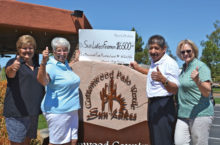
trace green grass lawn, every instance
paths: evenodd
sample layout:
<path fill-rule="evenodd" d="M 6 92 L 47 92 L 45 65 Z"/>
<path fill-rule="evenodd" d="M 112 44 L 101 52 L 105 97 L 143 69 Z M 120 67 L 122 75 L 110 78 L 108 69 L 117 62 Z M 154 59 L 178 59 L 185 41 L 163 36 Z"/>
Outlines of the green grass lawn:
<path fill-rule="evenodd" d="M 220 93 L 220 88 L 213 88 L 213 92 Z"/>
<path fill-rule="evenodd" d="M 220 93 L 220 88 L 213 88 L 213 93 Z M 220 104 L 220 98 L 216 98 L 215 96 L 214 100 L 215 98 L 215 103 L 218 104 Z"/>
<path fill-rule="evenodd" d="M 220 98 L 213 98 L 215 99 L 215 103 L 218 104 L 220 104 Z"/>
<path fill-rule="evenodd" d="M 38 125 L 38 129 L 43 129 L 48 127 L 47 124 L 45 117 L 41 114 L 42 115 L 39 115 Z"/>

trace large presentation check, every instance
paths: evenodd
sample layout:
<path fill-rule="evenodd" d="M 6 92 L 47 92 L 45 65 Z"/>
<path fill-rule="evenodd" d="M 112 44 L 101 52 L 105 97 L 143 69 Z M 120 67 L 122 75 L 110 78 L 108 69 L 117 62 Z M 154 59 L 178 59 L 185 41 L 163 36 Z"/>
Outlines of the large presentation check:
<path fill-rule="evenodd" d="M 104 30 L 84 29 L 80 29 L 79 32 L 79 43 L 80 55 L 79 60 L 82 61 L 97 61 L 114 63 L 121 64 L 128 64 L 133 61 L 134 61 L 135 49 L 135 32 L 133 31 L 108 30 Z"/>

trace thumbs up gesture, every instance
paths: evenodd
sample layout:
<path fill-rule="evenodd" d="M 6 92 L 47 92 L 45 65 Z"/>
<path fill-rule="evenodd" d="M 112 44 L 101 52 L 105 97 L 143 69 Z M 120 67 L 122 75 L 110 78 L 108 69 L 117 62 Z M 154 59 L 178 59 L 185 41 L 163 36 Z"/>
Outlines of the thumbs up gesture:
<path fill-rule="evenodd" d="M 200 81 L 199 80 L 199 76 L 198 67 L 198 65 L 195 70 L 192 71 L 191 76 L 192 80 L 196 82 Z"/>
<path fill-rule="evenodd" d="M 158 67 L 157 67 L 155 72 L 154 70 L 151 74 L 151 76 L 152 80 L 160 82 L 162 81 L 164 77 L 160 71 Z"/>
<path fill-rule="evenodd" d="M 20 66 L 20 56 L 18 54 L 15 60 L 12 65 L 12 70 L 16 72 L 19 70 Z"/>
<path fill-rule="evenodd" d="M 47 46 L 45 50 L 44 49 L 42 53 L 43 57 L 42 63 L 45 64 L 46 64 L 49 58 L 49 48 Z"/>

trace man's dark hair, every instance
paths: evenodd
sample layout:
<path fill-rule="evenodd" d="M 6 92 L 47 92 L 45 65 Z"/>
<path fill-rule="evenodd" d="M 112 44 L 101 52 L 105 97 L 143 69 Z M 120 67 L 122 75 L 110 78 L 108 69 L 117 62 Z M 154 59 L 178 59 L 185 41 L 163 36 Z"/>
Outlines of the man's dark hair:
<path fill-rule="evenodd" d="M 159 45 L 162 49 L 166 48 L 166 44 L 165 40 L 162 36 L 158 35 L 154 35 L 150 37 L 148 41 L 148 48 L 149 46 L 150 45 L 155 44 Z"/>

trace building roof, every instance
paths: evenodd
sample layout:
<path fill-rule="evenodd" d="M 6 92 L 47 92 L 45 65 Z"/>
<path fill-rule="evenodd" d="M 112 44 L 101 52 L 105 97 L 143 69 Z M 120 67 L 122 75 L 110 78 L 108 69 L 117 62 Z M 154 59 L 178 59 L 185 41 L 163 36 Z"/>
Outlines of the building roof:
<path fill-rule="evenodd" d="M 75 16 L 71 15 L 74 11 L 72 11 L 61 9 L 50 7 L 33 4 L 21 2 L 13 0 L 0 0 L 0 7 L 1 11 L 0 16 L 0 26 L 2 25 L 15 27 L 28 28 L 37 29 L 41 30 L 54 31 L 66 33 L 71 33 L 78 34 L 78 32 L 77 32 L 79 28 L 83 29 L 88 28 L 86 29 L 91 29 L 92 27 L 88 21 L 85 15 L 83 14 L 82 18 L 79 18 Z"/>
<path fill-rule="evenodd" d="M 11 54 L 16 53 L 16 47 L 15 45 L 18 38 L 22 35 L 27 34 L 32 35 L 36 39 L 38 48 L 40 54 L 46 45 L 50 47 L 50 43 L 53 38 L 58 36 L 67 38 L 70 42 L 71 46 L 71 54 L 78 42 L 78 29 L 93 29 L 85 15 L 82 12 L 82 16 L 77 16 L 76 13 L 81 11 L 73 11 L 44 6 L 40 5 L 21 2 L 14 0 L 0 0 L 0 33 L 0 57 L 6 54 Z"/>

